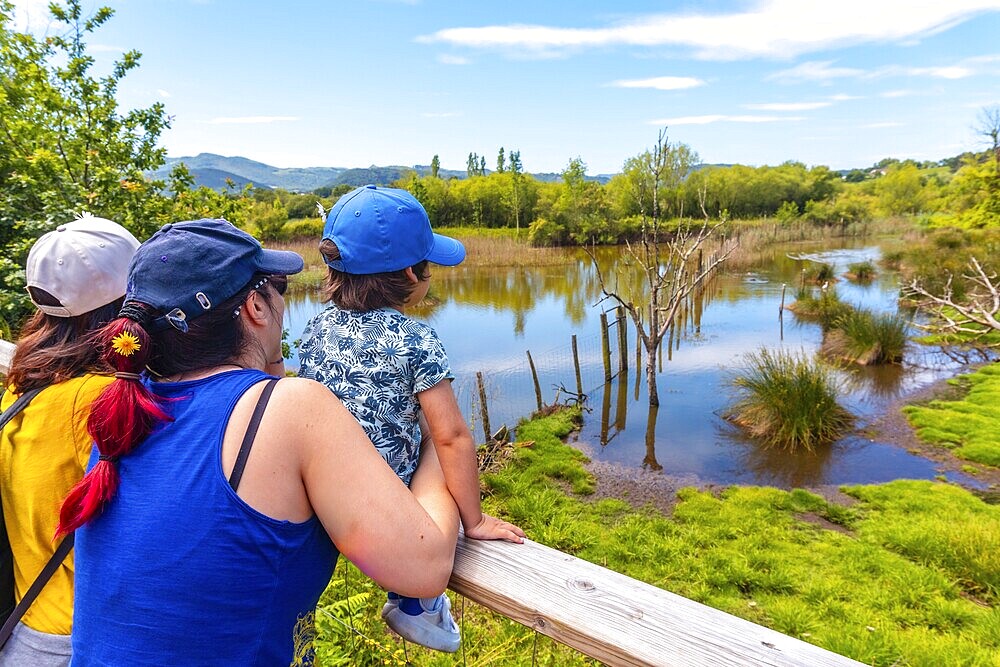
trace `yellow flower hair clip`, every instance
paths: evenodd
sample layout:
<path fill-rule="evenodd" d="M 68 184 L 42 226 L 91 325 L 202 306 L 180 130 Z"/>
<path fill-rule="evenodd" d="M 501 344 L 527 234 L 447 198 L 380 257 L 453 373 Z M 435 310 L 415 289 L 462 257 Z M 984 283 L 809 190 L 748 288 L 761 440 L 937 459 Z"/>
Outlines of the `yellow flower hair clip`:
<path fill-rule="evenodd" d="M 138 337 L 127 331 L 124 331 L 113 338 L 111 342 L 114 351 L 126 357 L 130 356 L 141 348 Z"/>

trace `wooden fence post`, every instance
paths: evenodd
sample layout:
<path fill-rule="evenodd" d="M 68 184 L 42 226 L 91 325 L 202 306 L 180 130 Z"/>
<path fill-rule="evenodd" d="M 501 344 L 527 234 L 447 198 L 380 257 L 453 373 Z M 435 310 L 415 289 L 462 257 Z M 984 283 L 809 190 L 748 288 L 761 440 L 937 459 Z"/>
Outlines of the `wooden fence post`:
<path fill-rule="evenodd" d="M 574 333 L 571 338 L 573 358 L 574 362 L 577 392 L 579 398 L 582 399 L 583 395 L 582 379 L 579 358 L 577 344 L 577 337 Z"/>
<path fill-rule="evenodd" d="M 604 369 L 604 374 L 605 384 L 611 381 L 611 372 L 610 349 L 608 317 L 606 312 L 600 313 L 602 354 Z"/>
<path fill-rule="evenodd" d="M 626 313 L 623 306 L 618 306 L 617 310 L 618 324 L 619 360 L 619 371 L 623 373 L 628 370 L 627 353 L 627 326 Z"/>
<path fill-rule="evenodd" d="M 487 404 L 487 400 L 482 371 L 477 371 L 476 375 L 481 411 L 481 415 L 483 423 L 484 437 L 487 443 L 491 437 L 491 430 Z"/>
<path fill-rule="evenodd" d="M 537 410 L 541 410 L 543 406 L 542 397 L 538 375 L 529 349 L 526 352 L 533 381 L 536 398 Z"/>

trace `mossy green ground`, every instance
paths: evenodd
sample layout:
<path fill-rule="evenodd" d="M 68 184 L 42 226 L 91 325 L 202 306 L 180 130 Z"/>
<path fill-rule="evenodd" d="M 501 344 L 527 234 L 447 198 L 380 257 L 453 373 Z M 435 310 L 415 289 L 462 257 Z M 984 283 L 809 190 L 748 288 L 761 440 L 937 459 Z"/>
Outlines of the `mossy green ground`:
<path fill-rule="evenodd" d="M 584 456 L 562 442 L 578 413 L 566 411 L 524 423 L 517 432 L 518 441 L 536 441 L 532 447 L 518 448 L 510 467 L 484 479 L 490 491 L 485 509 L 519 523 L 532 539 L 709 605 L 808 641 L 868 664 L 925 666 L 974 665 L 1000 667 L 1000 507 L 989 505 L 959 487 L 929 481 L 902 481 L 843 489 L 857 501 L 847 508 L 801 490 L 785 491 L 763 487 L 731 487 L 718 495 L 693 489 L 681 490 L 672 517 L 651 509 L 637 510 L 619 500 L 588 500 L 595 482 L 583 466 Z M 403 648 L 386 630 L 377 616 L 384 596 L 353 568 L 342 563 L 318 611 L 318 656 L 324 664 L 404 664 Z M 459 597 L 453 605 L 463 630 L 465 656 L 444 655 L 409 645 L 405 657 L 415 665 L 523 665 L 581 665 L 594 663 L 573 651 Z M 332 617 L 351 623 L 366 636 L 351 643 L 351 632 Z M 350 613 L 345 588 L 353 595 Z"/>
<path fill-rule="evenodd" d="M 957 457 L 1000 468 L 1000 364 L 994 363 L 983 367 L 972 373 L 955 378 L 949 382 L 968 392 L 961 400 L 936 400 L 920 406 L 908 406 L 902 410 L 922 440 L 950 448 Z"/>

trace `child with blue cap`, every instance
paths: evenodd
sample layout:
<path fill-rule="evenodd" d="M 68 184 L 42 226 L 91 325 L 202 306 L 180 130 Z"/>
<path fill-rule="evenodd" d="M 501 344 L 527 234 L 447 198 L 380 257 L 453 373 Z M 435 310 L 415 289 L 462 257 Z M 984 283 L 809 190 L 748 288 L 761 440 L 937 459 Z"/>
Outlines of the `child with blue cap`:
<path fill-rule="evenodd" d="M 467 539 L 500 539 L 521 543 L 525 533 L 515 525 L 482 513 L 475 443 L 459 409 L 450 381 L 454 379 L 444 347 L 433 328 L 406 316 L 405 310 L 426 296 L 430 275 L 428 263 L 455 266 L 465 259 L 465 247 L 456 240 L 433 233 L 425 210 L 408 191 L 367 185 L 342 196 L 327 215 L 320 250 L 329 268 L 323 297 L 332 303 L 306 325 L 300 355 L 302 376 L 320 381 L 337 395 L 360 422 L 377 449 L 403 482 L 409 484 L 425 449 L 434 448 L 443 470 L 447 486 L 456 503 Z M 391 592 L 381 614 L 389 626 L 406 639 L 437 650 L 455 652 L 460 644 L 460 633 L 450 613 L 450 602 L 445 594 L 429 599 L 401 597 Z"/>

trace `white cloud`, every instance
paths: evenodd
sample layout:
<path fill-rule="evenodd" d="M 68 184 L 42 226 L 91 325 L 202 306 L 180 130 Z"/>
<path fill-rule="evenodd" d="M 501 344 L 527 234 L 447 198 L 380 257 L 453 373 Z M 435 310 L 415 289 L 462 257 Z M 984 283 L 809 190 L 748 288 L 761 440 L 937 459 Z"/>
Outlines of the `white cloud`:
<path fill-rule="evenodd" d="M 879 68 L 866 75 L 864 78 L 881 78 L 895 76 L 908 76 L 940 78 L 956 80 L 973 76 L 975 72 L 971 68 L 960 65 L 929 67 L 907 67 L 894 65 Z"/>
<path fill-rule="evenodd" d="M 516 24 L 449 28 L 418 37 L 418 41 L 429 43 L 440 42 L 474 48 L 505 50 L 509 52 L 567 50 L 625 45 L 651 47 L 671 45 L 691 48 L 698 59 L 727 60 L 761 57 L 787 57 L 852 44 L 911 41 L 951 28 L 978 13 L 1000 10 L 1000 0 L 842 0 L 836 3 L 795 0 L 760 0 L 745 11 L 726 13 L 683 13 L 650 15 L 597 28 L 572 28 Z"/>
<path fill-rule="evenodd" d="M 167 91 L 163 89 L 157 89 L 156 92 L 161 98 L 167 98 L 171 97 L 171 94 Z"/>
<path fill-rule="evenodd" d="M 910 96 L 914 94 L 914 92 L 910 90 L 901 89 L 897 90 L 886 91 L 879 94 L 879 97 L 890 99 Z"/>
<path fill-rule="evenodd" d="M 845 94 L 841 93 L 842 94 L 836 94 L 829 97 L 830 100 L 839 102 L 842 101 L 847 101 L 859 99 L 863 99 L 863 97 L 854 95 Z"/>
<path fill-rule="evenodd" d="M 835 78 L 856 77 L 863 75 L 865 71 L 860 69 L 843 67 L 832 67 L 833 61 L 808 61 L 786 70 L 782 70 L 769 75 L 765 80 L 772 80 L 784 83 L 795 83 L 807 81 L 828 81 Z"/>
<path fill-rule="evenodd" d="M 681 77 L 664 76 L 652 78 L 629 80 L 618 80 L 611 83 L 612 86 L 626 88 L 650 88 L 660 90 L 678 90 L 695 88 L 706 84 L 703 80 L 691 77 Z"/>
<path fill-rule="evenodd" d="M 299 117 L 289 116 L 246 116 L 244 117 L 219 117 L 206 121 L 210 124 L 265 124 L 279 122 L 299 121 Z"/>
<path fill-rule="evenodd" d="M 886 121 L 884 122 L 875 122 L 862 125 L 859 127 L 866 129 L 879 129 L 888 128 L 899 127 L 903 126 L 903 123 L 894 121 Z"/>
<path fill-rule="evenodd" d="M 442 54 L 437 57 L 438 62 L 449 65 L 465 65 L 471 62 L 468 58 L 447 54 Z"/>
<path fill-rule="evenodd" d="M 781 112 L 790 111 L 803 111 L 819 109 L 831 106 L 832 102 L 802 102 L 798 103 L 772 103 L 750 104 L 743 104 L 742 107 L 747 109 L 767 111 L 777 111 Z"/>
<path fill-rule="evenodd" d="M 447 118 L 458 117 L 462 115 L 461 112 L 426 112 L 421 114 L 422 117 L 429 118 Z"/>
<path fill-rule="evenodd" d="M 804 120 L 804 117 L 786 116 L 771 116 L 737 115 L 709 114 L 711 115 L 690 116 L 662 119 L 647 121 L 651 125 L 667 126 L 688 125 L 697 125 L 721 122 L 758 123 L 785 121 L 797 121 Z"/>

